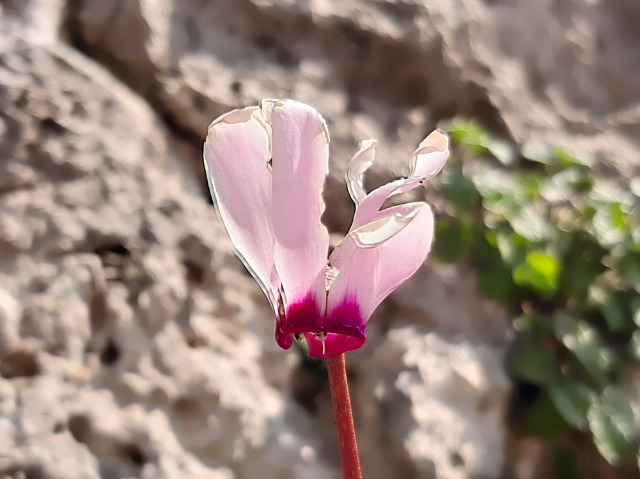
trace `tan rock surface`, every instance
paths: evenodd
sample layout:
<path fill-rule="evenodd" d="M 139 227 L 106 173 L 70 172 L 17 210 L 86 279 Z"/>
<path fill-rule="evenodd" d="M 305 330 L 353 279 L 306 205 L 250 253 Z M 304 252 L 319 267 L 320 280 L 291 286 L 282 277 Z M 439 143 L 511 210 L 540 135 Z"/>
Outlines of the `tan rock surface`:
<path fill-rule="evenodd" d="M 400 174 L 417 142 L 439 121 L 457 114 L 477 117 L 532 154 L 560 142 L 594 159 L 603 171 L 638 174 L 639 103 L 638 8 L 634 0 L 594 1 L 525 0 L 433 2 L 418 1 L 124 0 L 27 0 L 0 3 L 0 476 L 58 478 L 338 478 L 338 460 L 326 385 L 314 365 L 301 367 L 298 355 L 279 351 L 273 340 L 273 318 L 265 299 L 234 255 L 209 202 L 201 165 L 201 146 L 208 123 L 224 111 L 271 97 L 292 97 L 316 106 L 327 119 L 332 137 L 332 172 L 328 182 L 326 222 L 338 236 L 348 228 L 353 210 L 341 177 L 359 139 L 378 138 L 380 147 L 369 185 Z M 500 478 L 509 464 L 503 448 L 509 385 L 501 364 L 511 338 L 504 313 L 477 295 L 473 270 L 435 265 L 423 269 L 374 314 L 366 347 L 349 358 L 360 443 L 366 478 Z"/>
<path fill-rule="evenodd" d="M 271 318 L 257 290 L 233 255 L 196 176 L 184 163 L 170 141 L 171 135 L 143 102 L 98 65 L 60 43 L 46 46 L 8 35 L 2 37 L 0 77 L 5 89 L 1 100 L 4 119 L 12 133 L 3 138 L 0 250 L 2 337 L 0 355 L 4 403 L 0 424 L 4 434 L 0 465 L 5 474 L 42 474 L 51 478 L 180 477 L 246 478 L 267 465 L 273 477 L 332 477 L 336 468 L 317 456 L 318 441 L 311 433 L 312 421 L 291 399 L 266 381 L 266 369 L 291 369 L 285 355 L 273 355 Z"/>

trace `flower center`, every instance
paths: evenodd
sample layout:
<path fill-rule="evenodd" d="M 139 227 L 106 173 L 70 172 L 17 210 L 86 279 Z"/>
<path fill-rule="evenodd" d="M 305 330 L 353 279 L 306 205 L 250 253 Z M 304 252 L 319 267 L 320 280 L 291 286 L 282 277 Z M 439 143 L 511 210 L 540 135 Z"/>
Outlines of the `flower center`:
<path fill-rule="evenodd" d="M 276 340 L 281 347 L 288 349 L 294 341 L 306 340 L 310 356 L 319 357 L 331 357 L 357 349 L 365 342 L 365 326 L 359 306 L 355 298 L 348 298 L 327 314 L 314 295 L 310 294 L 302 300 L 280 309 L 286 309 L 285 314 L 279 314 L 276 332 Z"/>

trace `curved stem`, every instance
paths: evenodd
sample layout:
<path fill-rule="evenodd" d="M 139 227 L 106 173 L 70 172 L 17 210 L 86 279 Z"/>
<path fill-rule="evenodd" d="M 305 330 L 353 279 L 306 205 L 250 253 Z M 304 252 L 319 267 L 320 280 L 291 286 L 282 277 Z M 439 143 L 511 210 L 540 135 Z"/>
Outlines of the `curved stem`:
<path fill-rule="evenodd" d="M 359 459 L 354 425 L 347 379 L 344 353 L 339 356 L 327 359 L 327 365 L 329 381 L 335 421 L 338 437 L 343 474 L 344 479 L 362 479 L 361 469 Z"/>

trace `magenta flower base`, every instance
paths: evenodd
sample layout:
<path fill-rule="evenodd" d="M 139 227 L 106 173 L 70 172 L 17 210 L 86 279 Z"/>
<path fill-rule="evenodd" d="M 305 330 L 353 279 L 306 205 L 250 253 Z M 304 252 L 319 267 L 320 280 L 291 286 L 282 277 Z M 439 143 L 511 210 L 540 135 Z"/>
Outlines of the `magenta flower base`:
<path fill-rule="evenodd" d="M 275 335 L 277 344 L 284 349 L 290 348 L 294 340 L 303 336 L 308 345 L 309 355 L 320 358 L 325 358 L 337 356 L 346 352 L 359 349 L 366 342 L 365 324 L 359 305 L 354 298 L 347 297 L 331 313 L 323 314 L 317 306 L 317 302 L 313 296 L 309 294 L 303 301 L 290 305 L 285 316 L 278 321 Z"/>

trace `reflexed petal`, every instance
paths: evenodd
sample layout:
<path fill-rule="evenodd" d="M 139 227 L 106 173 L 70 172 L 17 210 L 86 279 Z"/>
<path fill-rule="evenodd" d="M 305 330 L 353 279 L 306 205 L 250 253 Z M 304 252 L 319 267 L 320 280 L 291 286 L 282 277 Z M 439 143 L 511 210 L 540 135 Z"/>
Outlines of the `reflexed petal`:
<path fill-rule="evenodd" d="M 355 215 L 352 230 L 372 221 L 384 213 L 379 211 L 383 204 L 389 197 L 412 190 L 437 174 L 443 167 L 449 157 L 448 137 L 439 130 L 435 130 L 422 141 L 412 156 L 411 172 L 408 178 L 392 181 L 374 190 L 361 200 Z M 362 149 L 356 155 L 361 153 Z"/>
<path fill-rule="evenodd" d="M 438 130 L 434 130 L 421 142 L 412 156 L 412 165 L 411 172 L 409 176 L 413 178 L 419 177 L 428 180 L 434 177 L 441 171 L 449 156 L 449 141 L 447 135 Z"/>
<path fill-rule="evenodd" d="M 354 235 L 349 234 L 330 256 L 330 264 L 340 271 L 329 292 L 327 307 L 327 323 L 340 324 L 346 320 L 353 322 L 352 318 L 345 318 L 340 315 L 340 306 L 346 302 L 354 302 L 359 305 L 363 327 L 374 310 L 383 299 L 413 274 L 425 260 L 430 250 L 433 237 L 434 223 L 433 213 L 427 204 L 419 202 L 407 205 L 401 205 L 383 210 L 388 215 L 407 215 L 412 217 L 402 230 L 374 247 L 360 248 Z"/>
<path fill-rule="evenodd" d="M 407 225 L 418 213 L 420 207 L 425 204 L 421 202 L 400 205 L 391 209 L 386 209 L 379 213 L 380 217 L 350 232 L 350 236 L 354 239 L 355 244 L 360 248 L 371 248 L 379 245 L 385 242 L 403 230 Z"/>
<path fill-rule="evenodd" d="M 365 140 L 360 143 L 358 152 L 351 159 L 346 175 L 346 181 L 349 193 L 356 207 L 363 201 L 366 196 L 366 192 L 363 185 L 363 178 L 366 171 L 374 162 L 376 140 Z"/>
<path fill-rule="evenodd" d="M 329 241 L 327 229 L 321 222 L 321 216 L 324 210 L 322 192 L 328 168 L 328 150 L 329 138 L 324 120 L 316 110 L 304 104 L 290 100 L 263 101 L 263 108 L 272 128 L 272 207 L 271 214 L 274 238 L 274 260 L 285 294 L 287 304 L 295 304 L 305 299 L 311 290 L 323 312 L 325 291 L 323 275 L 326 266 Z"/>
<path fill-rule="evenodd" d="M 269 129 L 258 107 L 250 107 L 228 113 L 214 120 L 210 125 L 204 147 L 204 162 L 211 193 L 224 224 L 241 260 L 259 283 L 275 310 L 277 302 L 276 293 L 280 286 L 274 268 L 273 243 L 273 232 L 270 213 L 272 201 L 271 178 L 267 165 L 271 155 L 269 147 Z"/>
<path fill-rule="evenodd" d="M 400 192 L 407 192 L 421 185 L 424 181 L 418 177 L 413 179 L 399 179 L 388 183 L 374 190 L 364 199 L 355 212 L 354 219 L 351 229 L 352 231 L 385 215 L 386 210 L 380 211 L 380 209 L 386 200 L 391 196 Z"/>

